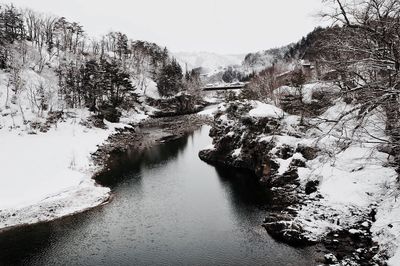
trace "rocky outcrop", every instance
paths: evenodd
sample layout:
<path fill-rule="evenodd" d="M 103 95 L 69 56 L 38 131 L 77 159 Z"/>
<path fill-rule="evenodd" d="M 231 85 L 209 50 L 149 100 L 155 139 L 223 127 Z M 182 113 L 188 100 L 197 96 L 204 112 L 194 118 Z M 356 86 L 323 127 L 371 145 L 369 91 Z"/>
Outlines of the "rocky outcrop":
<path fill-rule="evenodd" d="M 271 134 L 278 127 L 278 121 L 273 119 L 262 119 L 258 120 L 250 118 L 245 118 L 240 122 L 247 125 L 247 127 L 240 127 L 236 128 L 224 125 L 222 121 L 216 123 L 211 130 L 209 135 L 214 139 L 215 149 L 200 151 L 200 158 L 207 162 L 227 165 L 237 168 L 241 168 L 253 171 L 259 176 L 267 175 L 272 172 L 276 171 L 278 166 L 269 158 L 268 153 L 274 147 L 273 143 L 263 142 L 258 142 L 255 136 L 265 133 Z M 238 156 L 235 154 L 235 150 L 239 151 L 242 156 Z"/>
<path fill-rule="evenodd" d="M 325 264 L 346 263 L 343 265 L 370 265 L 374 263 L 372 259 L 378 253 L 378 247 L 372 240 L 370 217 L 366 217 L 362 212 L 355 214 L 358 220 L 350 226 L 331 231 L 322 238 L 316 238 L 307 229 L 307 221 L 298 218 L 302 209 L 312 209 L 320 221 L 329 220 L 329 224 L 341 223 L 340 219 L 331 222 L 332 217 L 323 217 L 325 212 L 320 212 L 318 208 L 324 208 L 323 197 L 318 190 L 319 180 L 301 180 L 298 173 L 306 166 L 308 161 L 314 161 L 320 154 L 319 149 L 306 141 L 305 134 L 310 130 L 299 117 L 276 110 L 276 107 L 252 101 L 235 101 L 220 107 L 216 114 L 210 134 L 213 140 L 213 146 L 198 153 L 201 159 L 211 164 L 228 166 L 250 170 L 264 183 L 268 186 L 271 192 L 271 201 L 268 207 L 268 213 L 263 222 L 263 226 L 272 237 L 280 241 L 296 246 L 317 245 L 319 263 Z"/>
<path fill-rule="evenodd" d="M 312 148 L 301 145 L 292 145 L 297 141 L 302 140 L 288 131 L 288 123 L 283 116 L 272 115 L 260 116 L 252 116 L 248 112 L 255 107 L 255 103 L 243 102 L 234 102 L 217 112 L 210 135 L 213 139 L 213 147 L 200 152 L 199 155 L 202 160 L 212 164 L 217 164 L 250 170 L 259 178 L 271 188 L 273 198 L 268 217 L 264 220 L 264 226 L 273 237 L 296 246 L 306 245 L 314 242 L 304 235 L 301 226 L 293 222 L 296 213 L 290 208 L 299 204 L 302 200 L 301 196 L 304 192 L 299 183 L 297 169 L 305 166 L 305 158 L 313 158 L 317 152 Z M 290 127 L 297 126 L 299 122 L 294 122 Z M 286 168 L 282 167 L 283 162 L 287 164 Z M 280 138 L 287 138 L 287 143 Z"/>

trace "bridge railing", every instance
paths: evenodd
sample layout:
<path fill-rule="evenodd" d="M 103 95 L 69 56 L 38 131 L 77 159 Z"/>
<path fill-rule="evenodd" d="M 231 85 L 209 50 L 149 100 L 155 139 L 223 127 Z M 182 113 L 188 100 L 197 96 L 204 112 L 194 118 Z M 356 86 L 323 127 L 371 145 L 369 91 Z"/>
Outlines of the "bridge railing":
<path fill-rule="evenodd" d="M 241 84 L 239 85 L 234 85 L 218 86 L 206 86 L 201 89 L 204 91 L 210 91 L 227 90 L 242 89 L 247 85 L 245 84 Z"/>

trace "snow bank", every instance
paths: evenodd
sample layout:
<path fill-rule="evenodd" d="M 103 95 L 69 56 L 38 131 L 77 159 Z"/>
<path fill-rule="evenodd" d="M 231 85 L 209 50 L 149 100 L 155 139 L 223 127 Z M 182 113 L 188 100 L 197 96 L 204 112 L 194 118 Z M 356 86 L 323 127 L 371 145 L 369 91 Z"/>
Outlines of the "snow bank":
<path fill-rule="evenodd" d="M 232 155 L 234 157 L 239 157 L 241 153 L 242 149 L 243 148 L 237 148 L 239 149 L 235 149 Z"/>
<path fill-rule="evenodd" d="M 328 162 L 323 164 L 317 163 L 319 167 L 315 173 L 323 177 L 320 187 L 320 192 L 334 204 L 353 205 L 361 207 L 368 207 L 371 203 L 371 197 L 380 196 L 380 191 L 384 184 L 396 176 L 393 169 L 382 167 L 388 155 L 359 146 L 351 146 L 343 152 L 337 155 L 337 159 L 334 163 Z M 314 165 L 313 169 L 317 168 Z"/>
<path fill-rule="evenodd" d="M 324 82 L 317 82 L 313 83 L 305 84 L 301 89 L 294 87 L 286 86 L 282 86 L 273 91 L 275 96 L 290 95 L 302 95 L 302 99 L 303 103 L 307 104 L 311 104 L 313 100 L 313 95 L 318 92 L 333 93 L 337 93 L 341 90 L 338 87 L 328 83 Z"/>
<path fill-rule="evenodd" d="M 301 200 L 290 207 L 298 212 L 293 223 L 303 230 L 307 239 L 319 241 L 332 231 L 346 231 L 353 234 L 364 228 L 366 233 L 370 226 L 374 238 L 379 244 L 382 251 L 393 258 L 388 262 L 392 265 L 400 265 L 400 196 L 397 171 L 389 164 L 390 159 L 386 153 L 380 152 L 380 147 L 388 137 L 385 133 L 386 121 L 385 112 L 379 109 L 370 112 L 361 122 L 357 112 L 352 112 L 356 106 L 338 100 L 322 115 L 316 118 L 308 117 L 303 125 L 299 116 L 285 114 L 282 110 L 272 105 L 256 101 L 241 101 L 220 105 L 218 110 L 227 112 L 217 117 L 215 142 L 222 140 L 224 136 L 234 136 L 236 141 L 229 148 L 233 160 L 244 159 L 242 145 L 238 140 L 240 135 L 249 137 L 251 141 L 266 142 L 273 145 L 260 145 L 268 148 L 269 158 L 279 165 L 277 172 L 272 178 L 276 179 L 292 170 L 298 170 L 300 187 L 295 186 Z M 244 131 L 248 129 L 241 118 L 247 115 L 244 111 L 250 110 L 248 115 L 256 117 L 270 117 L 279 119 L 279 129 L 275 131 L 268 130 L 251 129 L 251 136 Z M 321 85 L 304 85 L 308 91 L 317 91 Z M 231 115 L 227 110 L 235 110 L 238 115 Z M 374 214 L 373 210 L 377 211 L 375 224 L 372 218 Z M 317 191 L 306 189 L 311 187 L 318 186 Z"/>
<path fill-rule="evenodd" d="M 277 175 L 283 175 L 288 171 L 293 160 L 299 160 L 306 163 L 306 167 L 298 167 L 300 186 L 299 190 L 304 192 L 307 185 L 311 180 L 318 185 L 318 191 L 304 197 L 305 203 L 293 207 L 297 209 L 296 223 L 305 231 L 305 235 L 308 239 L 318 241 L 324 237 L 330 232 L 338 230 L 348 230 L 351 234 L 361 225 L 367 228 L 372 224 L 371 231 L 375 240 L 379 243 L 383 251 L 394 257 L 389 262 L 393 265 L 400 265 L 400 203 L 396 170 L 390 166 L 388 155 L 379 151 L 380 140 L 389 139 L 385 134 L 385 124 L 386 118 L 383 112 L 376 110 L 370 113 L 362 122 L 357 119 L 357 112 L 351 112 L 355 106 L 338 101 L 318 118 L 311 118 L 307 119 L 308 128 L 300 127 L 300 117 L 286 114 L 277 107 L 259 102 L 253 101 L 248 103 L 252 108 L 248 114 L 255 117 L 267 117 L 280 118 L 281 130 L 278 135 L 261 134 L 256 136 L 257 142 L 274 142 L 274 147 L 270 152 L 272 157 L 279 165 Z M 276 155 L 286 146 L 295 151 L 298 147 L 309 147 L 315 151 L 316 158 L 307 161 L 300 153 L 295 153 L 289 158 L 283 159 Z M 227 116 L 223 114 L 218 120 L 228 125 L 234 121 Z M 376 223 L 370 220 L 369 215 L 373 209 L 377 210 Z M 231 157 L 238 157 L 242 153 L 241 149 L 234 149 Z"/>
<path fill-rule="evenodd" d="M 3 151 L 0 155 L 0 168 L 2 173 L 0 181 L 0 209 L 12 207 L 23 207 L 33 202 L 36 202 L 50 195 L 78 185 L 88 176 L 90 177 L 90 172 L 88 168 L 90 164 L 90 154 L 96 151 L 98 145 L 105 141 L 112 132 L 112 128 L 108 130 L 96 129 L 89 129 L 79 124 L 79 120 L 72 119 L 66 122 L 58 124 L 57 128 L 52 128 L 48 133 L 41 133 L 34 135 L 25 134 L 15 135 L 13 131 L 4 130 L 0 131 L 0 145 Z"/>
<path fill-rule="evenodd" d="M 162 97 L 159 95 L 158 88 L 156 82 L 149 78 L 145 77 L 140 77 L 137 79 L 133 80 L 133 84 L 136 89 L 136 93 L 141 96 L 149 97 L 155 99 L 159 99 Z"/>
<path fill-rule="evenodd" d="M 388 254 L 391 258 L 389 259 L 388 264 L 392 266 L 396 266 L 400 264 L 400 205 L 398 188 L 398 184 L 397 180 L 394 180 L 390 183 L 386 184 L 388 189 L 386 195 L 385 199 L 380 203 L 378 210 L 377 217 L 377 221 L 373 225 L 371 229 L 375 236 L 374 239 L 376 241 L 385 249 L 386 249 Z"/>
<path fill-rule="evenodd" d="M 214 105 L 207 107 L 202 111 L 197 114 L 201 115 L 208 116 L 214 117 L 213 116 L 218 110 L 219 105 Z"/>
<path fill-rule="evenodd" d="M 92 177 L 96 169 L 91 160 L 91 155 L 117 128 L 124 127 L 131 122 L 136 122 L 147 118 L 146 113 L 135 111 L 123 114 L 122 123 L 114 124 L 105 121 L 107 129 L 93 128 L 84 125 L 91 113 L 83 109 L 66 109 L 64 103 L 58 97 L 57 78 L 52 70 L 45 68 L 41 75 L 27 68 L 21 71 L 22 86 L 17 93 L 7 88 L 10 73 L 0 72 L 0 222 L 0 229 L 13 226 L 51 220 L 56 218 L 85 210 L 101 204 L 109 198 L 110 189 L 96 185 Z M 40 110 L 37 104 L 38 87 L 43 87 L 49 109 L 55 110 L 63 110 L 64 114 L 63 119 L 51 125 L 49 130 L 44 134 L 34 127 L 35 123 L 42 125 L 46 123 L 48 116 L 48 111 Z"/>
<path fill-rule="evenodd" d="M 0 131 L 0 145 L 3 151 L 0 155 L 0 228 L 11 226 L 16 224 L 47 220 L 48 213 L 35 213 L 34 210 L 50 204 L 58 203 L 57 207 L 52 209 L 52 217 L 57 214 L 64 215 L 98 205 L 108 198 L 110 190 L 96 185 L 91 178 L 95 170 L 90 158 L 92 153 L 96 151 L 98 145 L 102 144 L 114 131 L 116 127 L 121 127 L 126 125 L 107 123 L 108 129 L 88 128 L 79 123 L 90 115 L 82 110 L 76 117 L 58 124 L 46 133 L 29 134 L 25 132 L 21 132 L 17 135 L 15 131 L 4 128 Z M 9 213 L 14 214 L 13 219 L 6 219 Z M 34 214 L 35 220 L 28 213 Z M 69 204 L 61 204 L 65 201 Z M 61 199 L 62 203 L 56 200 Z"/>
<path fill-rule="evenodd" d="M 249 115 L 255 117 L 267 117 L 274 118 L 278 119 L 283 117 L 284 115 L 284 111 L 279 108 L 273 105 L 260 102 L 256 101 L 255 100 L 252 104 L 254 108 L 253 109 L 249 111 Z"/>
<path fill-rule="evenodd" d="M 396 182 L 397 174 L 393 168 L 388 166 L 388 155 L 378 151 L 379 145 L 371 135 L 382 139 L 386 139 L 384 128 L 385 119 L 380 112 L 373 112 L 367 119 L 368 123 L 364 124 L 358 132 L 354 134 L 354 129 L 358 124 L 355 114 L 351 114 L 338 124 L 315 122 L 321 132 L 318 138 L 313 140 L 315 146 L 320 149 L 319 156 L 314 160 L 307 162 L 307 168 L 299 168 L 299 176 L 303 187 L 309 181 L 320 181 L 319 192 L 324 198 L 317 201 L 312 201 L 298 212 L 298 218 L 311 239 L 319 239 L 331 230 L 348 229 L 368 215 L 373 208 L 378 208 L 377 223 L 372 225 L 372 231 L 379 244 L 393 255 L 395 251 L 394 244 L 400 244 L 398 231 L 392 230 L 387 225 L 400 218 L 400 212 L 395 209 L 400 206 L 394 203 L 394 197 L 387 197 L 388 193 L 393 193 L 394 189 L 390 189 Z M 339 101 L 335 106 L 331 107 L 321 118 L 336 120 L 342 114 L 352 109 L 354 107 Z"/>

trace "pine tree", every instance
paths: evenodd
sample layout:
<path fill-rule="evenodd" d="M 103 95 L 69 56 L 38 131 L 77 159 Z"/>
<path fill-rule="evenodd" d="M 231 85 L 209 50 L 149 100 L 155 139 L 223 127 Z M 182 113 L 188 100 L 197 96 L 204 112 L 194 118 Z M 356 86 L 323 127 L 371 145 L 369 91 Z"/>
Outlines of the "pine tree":
<path fill-rule="evenodd" d="M 13 42 L 18 40 L 22 40 L 25 32 L 24 27 L 22 16 L 13 5 L 9 5 L 11 6 L 8 6 L 1 12 L 0 17 L 0 31 L 0 35 L 2 35 L 3 42 L 9 43 L 13 43 Z"/>
<path fill-rule="evenodd" d="M 124 55 L 128 54 L 128 39 L 127 35 L 124 34 L 120 32 L 117 32 L 116 35 L 117 39 L 116 48 L 116 52 L 118 55 L 120 60 L 121 59 L 122 59 Z"/>
<path fill-rule="evenodd" d="M 80 73 L 81 77 L 81 90 L 83 93 L 86 106 L 92 111 L 97 110 L 97 106 L 98 100 L 102 92 L 102 88 L 100 82 L 101 82 L 100 77 L 100 69 L 99 65 L 96 60 L 90 60 L 85 63 L 85 65 L 81 67 Z"/>
<path fill-rule="evenodd" d="M 11 5 L 4 8 L 0 7 L 0 69 L 5 69 L 7 66 L 7 62 L 9 58 L 9 54 L 8 50 L 6 46 L 13 43 L 18 40 L 22 40 L 24 36 L 24 26 L 22 16 L 13 5 Z"/>
<path fill-rule="evenodd" d="M 180 91 L 181 91 L 183 86 L 182 83 L 183 76 L 182 69 L 175 59 L 174 59 L 169 63 L 165 64 L 161 69 L 159 74 L 157 78 L 157 85 L 160 95 L 168 97 L 174 95 Z"/>

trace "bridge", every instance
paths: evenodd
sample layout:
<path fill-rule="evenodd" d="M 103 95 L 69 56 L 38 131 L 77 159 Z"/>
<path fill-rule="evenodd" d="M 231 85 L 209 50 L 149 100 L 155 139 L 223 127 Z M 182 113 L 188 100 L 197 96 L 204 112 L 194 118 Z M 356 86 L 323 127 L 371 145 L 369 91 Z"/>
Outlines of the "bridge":
<path fill-rule="evenodd" d="M 229 90 L 233 90 L 242 89 L 248 84 L 246 83 L 235 83 L 231 84 L 217 85 L 212 85 L 206 86 L 201 89 L 204 91 L 216 91 Z"/>

